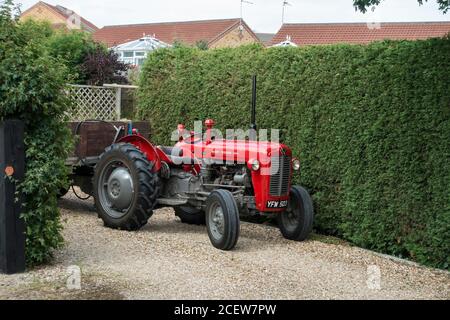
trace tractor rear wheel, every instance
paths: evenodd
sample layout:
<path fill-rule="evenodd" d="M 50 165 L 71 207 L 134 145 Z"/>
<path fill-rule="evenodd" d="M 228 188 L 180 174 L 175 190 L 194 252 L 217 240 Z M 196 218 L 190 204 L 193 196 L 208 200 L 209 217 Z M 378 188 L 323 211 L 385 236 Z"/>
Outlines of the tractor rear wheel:
<path fill-rule="evenodd" d="M 206 223 L 205 218 L 205 213 L 201 210 L 199 210 L 195 208 L 182 206 L 183 207 L 176 207 L 174 208 L 175 212 L 175 215 L 180 218 L 181 222 L 184 223 L 194 225 L 203 225 Z"/>
<path fill-rule="evenodd" d="M 131 231 L 138 230 L 144 226 L 153 213 L 153 210 L 157 202 L 160 186 L 160 182 L 157 174 L 152 171 L 153 163 L 149 162 L 145 155 L 133 145 L 129 144 L 114 144 L 106 149 L 95 169 L 94 180 L 94 192 L 95 204 L 100 217 L 104 222 L 105 226 L 115 229 L 119 229 Z"/>
<path fill-rule="evenodd" d="M 282 234 L 286 239 L 298 241 L 302 241 L 306 239 L 311 232 L 313 227 L 314 212 L 312 199 L 307 190 L 299 186 L 294 186 L 291 190 L 291 195 L 288 208 L 286 211 L 277 216 L 278 225 Z"/>
<path fill-rule="evenodd" d="M 231 250 L 236 246 L 240 231 L 240 223 L 238 206 L 231 192 L 224 190 L 218 190 L 211 193 L 206 202 L 206 222 L 209 238 L 214 247 L 223 250 Z"/>

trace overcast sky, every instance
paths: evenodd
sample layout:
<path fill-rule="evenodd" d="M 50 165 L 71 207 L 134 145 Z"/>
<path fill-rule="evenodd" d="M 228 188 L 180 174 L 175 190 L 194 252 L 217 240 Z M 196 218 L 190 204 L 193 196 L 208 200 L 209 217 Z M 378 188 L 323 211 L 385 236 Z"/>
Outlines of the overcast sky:
<path fill-rule="evenodd" d="M 75 11 L 98 26 L 125 24 L 212 19 L 233 18 L 240 16 L 240 0 L 119 0 L 46 0 L 51 4 L 60 4 Z M 444 14 L 439 11 L 435 0 L 432 0 L 420 7 L 416 0 L 385 0 L 376 10 L 365 15 L 355 11 L 352 5 L 353 0 L 289 0 L 292 6 L 287 7 L 285 22 L 300 23 L 323 22 L 345 22 L 438 21 L 450 21 L 450 13 Z M 249 0 L 254 4 L 244 4 L 243 16 L 246 22 L 257 32 L 268 32 L 275 33 L 281 25 L 282 7 L 283 0 Z M 22 12 L 37 2 L 36 0 L 18 0 L 17 3 L 22 3 Z"/>

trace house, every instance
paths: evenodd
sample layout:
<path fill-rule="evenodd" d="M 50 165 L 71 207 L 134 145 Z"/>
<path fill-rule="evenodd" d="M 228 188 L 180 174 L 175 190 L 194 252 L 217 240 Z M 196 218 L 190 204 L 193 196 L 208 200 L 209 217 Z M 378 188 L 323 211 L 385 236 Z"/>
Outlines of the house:
<path fill-rule="evenodd" d="M 20 19 L 22 21 L 29 19 L 41 21 L 47 21 L 51 23 L 53 27 L 58 29 L 62 28 L 66 28 L 69 30 L 82 30 L 86 32 L 93 33 L 99 29 L 92 23 L 79 15 L 73 11 L 69 9 L 59 5 L 54 6 L 42 1 L 40 1 L 34 5 L 30 8 L 25 11 L 21 14 Z"/>
<path fill-rule="evenodd" d="M 393 40 L 413 40 L 426 39 L 436 37 L 442 37 L 450 33 L 450 21 L 446 22 L 418 22 L 396 23 L 314 23 L 284 24 L 272 40 L 272 45 L 280 44 L 288 39 L 299 46 L 312 45 L 320 45 L 341 43 L 356 44 L 367 44 L 375 41 L 379 41 L 388 39 Z"/>
<path fill-rule="evenodd" d="M 207 44 L 209 48 L 213 48 L 234 47 L 246 44 L 257 43 L 261 43 L 256 35 L 246 23 L 241 19 L 237 18 L 235 19 L 209 20 L 177 22 L 152 23 L 144 24 L 120 25 L 106 26 L 92 34 L 94 39 L 105 44 L 109 47 L 113 47 L 122 44 L 139 39 L 146 35 L 149 35 L 165 43 L 172 44 L 179 42 L 189 45 L 195 45 L 201 42 Z"/>
<path fill-rule="evenodd" d="M 149 36 L 146 36 L 136 40 L 111 48 L 119 55 L 119 60 L 130 65 L 138 67 L 142 66 L 149 53 L 154 50 L 161 48 L 167 48 L 171 46 L 157 39 Z"/>

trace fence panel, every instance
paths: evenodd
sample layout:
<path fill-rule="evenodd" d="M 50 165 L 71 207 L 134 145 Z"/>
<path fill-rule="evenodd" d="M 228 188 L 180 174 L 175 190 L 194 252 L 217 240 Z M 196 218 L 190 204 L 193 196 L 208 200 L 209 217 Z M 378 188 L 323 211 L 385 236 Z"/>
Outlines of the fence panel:
<path fill-rule="evenodd" d="M 120 107 L 120 88 L 110 87 L 89 86 L 75 85 L 69 85 L 67 88 L 67 93 L 72 103 L 72 107 L 70 117 L 70 121 L 81 121 L 90 119 L 94 119 L 108 121 L 114 121 L 119 120 L 121 116 Z"/>

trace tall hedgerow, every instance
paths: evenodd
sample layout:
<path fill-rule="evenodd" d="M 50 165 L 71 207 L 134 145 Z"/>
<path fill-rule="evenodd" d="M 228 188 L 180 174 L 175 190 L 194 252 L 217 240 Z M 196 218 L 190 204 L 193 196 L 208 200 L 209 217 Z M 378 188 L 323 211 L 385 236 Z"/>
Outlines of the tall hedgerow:
<path fill-rule="evenodd" d="M 57 193 L 67 182 L 67 172 L 64 163 L 72 145 L 69 131 L 65 123 L 64 113 L 67 106 L 63 91 L 67 74 L 65 66 L 50 56 L 42 40 L 42 27 L 34 27 L 29 24 L 23 26 L 13 17 L 14 11 L 12 0 L 0 1 L 0 121 L 10 118 L 23 120 L 25 124 L 26 170 L 25 180 L 19 184 L 19 191 L 23 193 L 25 201 L 22 217 L 26 224 L 26 257 L 29 265 L 45 262 L 52 256 L 52 252 L 62 244 L 60 215 L 57 205 Z"/>
<path fill-rule="evenodd" d="M 258 74 L 258 100 L 257 115 L 259 128 L 281 128 L 284 142 L 293 148 L 294 152 L 302 161 L 301 173 L 295 182 L 305 185 L 313 195 L 316 209 L 316 227 L 318 231 L 339 236 L 367 248 L 412 259 L 431 266 L 449 268 L 450 256 L 450 38 L 421 41 L 378 42 L 367 46 L 351 45 L 314 46 L 299 48 L 263 48 L 255 46 L 205 51 L 187 48 L 158 50 L 149 57 L 141 73 L 138 116 L 151 121 L 154 143 L 170 144 L 170 134 L 179 122 L 193 126 L 193 121 L 209 118 L 215 119 L 219 128 L 248 128 L 250 120 L 251 74 Z"/>

